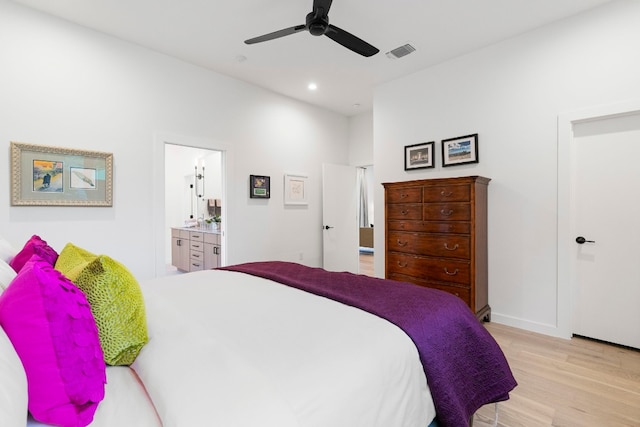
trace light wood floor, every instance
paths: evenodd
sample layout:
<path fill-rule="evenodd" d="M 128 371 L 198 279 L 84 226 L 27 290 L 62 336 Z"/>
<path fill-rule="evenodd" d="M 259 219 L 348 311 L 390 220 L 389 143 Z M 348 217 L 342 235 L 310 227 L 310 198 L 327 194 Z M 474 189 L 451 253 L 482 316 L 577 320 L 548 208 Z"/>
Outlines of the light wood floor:
<path fill-rule="evenodd" d="M 374 276 L 374 254 L 362 254 L 362 252 L 359 256 L 359 273 L 365 275 L 370 276 Z"/>
<path fill-rule="evenodd" d="M 499 404 L 497 425 L 502 427 L 535 426 L 597 427 L 640 426 L 640 351 L 618 347 L 580 338 L 567 340 L 545 336 L 494 323 L 485 323 L 487 328 L 505 353 L 515 377 L 519 384 L 513 391 L 509 400 Z M 488 405 L 479 410 L 474 420 L 474 427 L 493 426 L 495 405 Z"/>
<path fill-rule="evenodd" d="M 486 327 L 499 344 L 508 360 L 518 385 L 511 394 L 510 400 L 498 404 L 498 427 L 615 427 L 626 426 L 640 427 L 640 351 L 628 349 L 580 338 L 568 340 L 546 336 L 494 323 L 485 323 Z M 495 425 L 495 405 L 487 405 L 479 410 L 474 419 L 474 427 L 487 427 Z M 373 276 L 373 254 L 360 254 L 360 273 Z"/>

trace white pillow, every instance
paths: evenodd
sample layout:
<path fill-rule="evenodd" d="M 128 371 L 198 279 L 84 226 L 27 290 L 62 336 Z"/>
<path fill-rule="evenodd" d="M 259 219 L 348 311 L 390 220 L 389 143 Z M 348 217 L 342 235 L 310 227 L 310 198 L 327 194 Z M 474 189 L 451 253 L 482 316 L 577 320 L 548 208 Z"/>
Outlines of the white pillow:
<path fill-rule="evenodd" d="M 4 261 L 0 259 L 0 295 L 17 275 L 11 266 Z"/>
<path fill-rule="evenodd" d="M 27 422 L 28 411 L 27 407 L 28 401 L 27 381 L 25 372 L 22 364 L 11 342 L 3 329 L 0 326 L 0 426 L 25 426 Z"/>
<path fill-rule="evenodd" d="M 0 236 L 0 259 L 8 263 L 18 252 L 8 241 Z"/>

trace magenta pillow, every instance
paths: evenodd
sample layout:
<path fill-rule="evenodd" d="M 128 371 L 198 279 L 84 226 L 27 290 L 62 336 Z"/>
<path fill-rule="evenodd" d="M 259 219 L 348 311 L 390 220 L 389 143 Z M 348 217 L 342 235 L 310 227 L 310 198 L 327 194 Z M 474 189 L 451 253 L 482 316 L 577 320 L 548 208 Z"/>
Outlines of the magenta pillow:
<path fill-rule="evenodd" d="M 30 259 L 33 254 L 37 255 L 52 266 L 54 266 L 59 254 L 37 235 L 33 235 L 25 244 L 23 248 L 15 255 L 9 263 L 12 268 L 18 273 L 19 273 L 24 264 Z"/>
<path fill-rule="evenodd" d="M 105 366 L 96 325 L 86 298 L 80 290 L 46 261 L 35 254 L 23 267 L 11 284 L 0 297 L 0 323 L 13 345 L 25 369 L 28 385 L 28 408 L 33 417 L 40 422 L 65 427 L 84 427 L 91 423 L 99 402 L 104 398 Z"/>

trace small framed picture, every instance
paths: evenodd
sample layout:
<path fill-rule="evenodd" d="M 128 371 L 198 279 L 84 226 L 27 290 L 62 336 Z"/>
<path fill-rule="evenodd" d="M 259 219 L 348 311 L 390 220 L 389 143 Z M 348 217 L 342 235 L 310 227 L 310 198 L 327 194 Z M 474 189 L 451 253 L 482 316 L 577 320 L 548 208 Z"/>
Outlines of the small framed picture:
<path fill-rule="evenodd" d="M 465 136 L 442 140 L 442 164 L 444 167 L 458 165 L 462 164 L 477 163 L 479 162 L 478 149 L 478 133 Z"/>
<path fill-rule="evenodd" d="M 430 168 L 434 168 L 434 141 L 406 146 L 405 145 L 404 159 L 405 161 L 404 170 L 410 170 Z"/>
<path fill-rule="evenodd" d="M 308 176 L 300 174 L 284 174 L 284 205 L 308 205 L 308 193 L 307 182 Z"/>
<path fill-rule="evenodd" d="M 250 198 L 261 198 L 266 199 L 270 198 L 270 176 L 250 175 Z"/>

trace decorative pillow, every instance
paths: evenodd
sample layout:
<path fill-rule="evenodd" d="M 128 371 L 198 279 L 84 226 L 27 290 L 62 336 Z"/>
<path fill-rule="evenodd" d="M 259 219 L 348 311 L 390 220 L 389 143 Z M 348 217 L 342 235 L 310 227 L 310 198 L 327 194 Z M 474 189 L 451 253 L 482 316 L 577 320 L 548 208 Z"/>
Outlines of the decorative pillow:
<path fill-rule="evenodd" d="M 28 408 L 33 417 L 40 422 L 67 427 L 83 427 L 91 423 L 99 402 L 104 398 L 105 366 L 98 336 L 98 331 L 88 303 L 83 293 L 72 282 L 35 254 L 24 266 L 12 283 L 0 297 L 0 322 L 22 362 L 28 381 Z"/>
<path fill-rule="evenodd" d="M 4 426 L 25 426 L 27 422 L 27 381 L 23 366 L 11 342 L 3 329 L 0 327 L 0 424 Z"/>
<path fill-rule="evenodd" d="M 11 282 L 17 275 L 13 268 L 9 266 L 6 262 L 0 259 L 0 295 L 6 289 Z"/>
<path fill-rule="evenodd" d="M 74 245 L 71 243 L 67 243 L 57 258 L 55 265 L 55 269 L 59 271 L 73 282 L 75 282 L 79 274 L 90 262 L 95 260 L 98 256 L 84 249 Z"/>
<path fill-rule="evenodd" d="M 8 263 L 17 253 L 18 251 L 5 239 L 1 237 L 0 238 L 0 260 L 2 260 Z"/>
<path fill-rule="evenodd" d="M 132 363 L 148 340 L 145 309 L 143 297 L 138 282 L 125 266 L 109 257 L 104 255 L 100 255 L 86 266 L 77 276 L 75 283 L 86 295 L 98 327 L 101 345 L 106 363 L 110 365 L 128 365 Z"/>
<path fill-rule="evenodd" d="M 42 240 L 39 236 L 33 235 L 25 244 L 23 248 L 17 253 L 9 263 L 14 270 L 18 273 L 26 262 L 35 254 L 41 257 L 44 261 L 48 262 L 51 266 L 55 265 L 58 255 L 56 251 L 48 245 L 46 241 Z"/>

